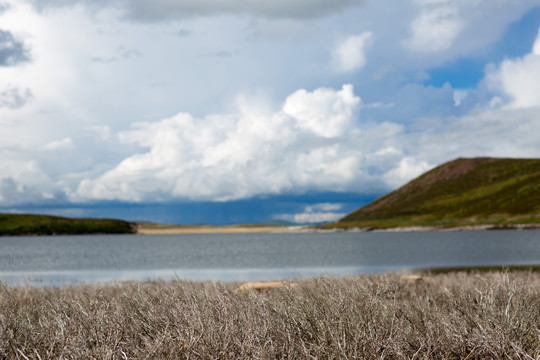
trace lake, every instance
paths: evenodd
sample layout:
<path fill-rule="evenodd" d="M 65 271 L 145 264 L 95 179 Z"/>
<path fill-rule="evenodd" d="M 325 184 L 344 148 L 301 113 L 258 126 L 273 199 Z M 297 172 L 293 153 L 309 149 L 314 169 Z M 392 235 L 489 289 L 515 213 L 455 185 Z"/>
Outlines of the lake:
<path fill-rule="evenodd" d="M 213 234 L 149 235 L 104 235 L 29 237 L 0 237 L 0 280 L 12 284 L 56 285 L 125 280 L 171 279 L 227 281 L 249 281 L 305 277 L 321 275 L 339 275 L 432 268 L 504 265 L 540 265 L 540 230 L 508 230 L 504 231 L 401 232 L 282 233 Z"/>

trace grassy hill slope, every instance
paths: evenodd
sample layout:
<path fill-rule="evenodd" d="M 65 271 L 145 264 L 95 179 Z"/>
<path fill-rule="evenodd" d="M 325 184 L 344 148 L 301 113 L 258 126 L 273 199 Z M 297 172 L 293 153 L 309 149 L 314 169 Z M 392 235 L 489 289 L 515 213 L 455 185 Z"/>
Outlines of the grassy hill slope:
<path fill-rule="evenodd" d="M 415 179 L 402 187 L 376 200 L 372 203 L 348 215 L 337 222 L 325 227 L 371 227 L 380 228 L 402 226 L 443 226 L 447 227 L 468 225 L 487 224 L 504 225 L 522 223 L 540 223 L 540 159 L 514 159 L 480 158 L 466 159 L 460 158 L 437 167 Z"/>
<path fill-rule="evenodd" d="M 65 234 L 93 234 L 104 233 L 109 234 L 130 233 L 134 233 L 136 230 L 133 224 L 122 220 L 106 219 L 73 219 L 61 217 L 41 215 L 19 214 L 0 214 L 0 235 L 8 236 L 19 235 L 42 235 Z"/>

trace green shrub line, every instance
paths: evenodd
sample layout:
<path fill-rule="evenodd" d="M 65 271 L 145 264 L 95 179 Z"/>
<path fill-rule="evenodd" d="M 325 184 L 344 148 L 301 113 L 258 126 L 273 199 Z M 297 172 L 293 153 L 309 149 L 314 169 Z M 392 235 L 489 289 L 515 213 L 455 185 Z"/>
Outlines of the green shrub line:
<path fill-rule="evenodd" d="M 34 235 L 56 235 L 79 234 L 117 234 L 132 233 L 136 232 L 136 226 L 132 223 L 126 221 L 113 219 L 96 219 L 84 218 L 76 219 L 53 216 L 25 214 L 0 214 L 0 235 L 7 236 Z"/>
<path fill-rule="evenodd" d="M 530 359 L 540 357 L 540 273 L 528 271 L 510 272 L 456 272 L 424 275 L 420 280 L 411 280 L 396 274 L 377 274 L 336 278 L 322 277 L 304 280 L 260 293 L 253 290 L 235 291 L 240 284 L 224 283 L 199 283 L 176 280 L 166 282 L 126 283 L 39 288 L 30 286 L 12 287 L 0 283 L 0 358 L 13 359 L 345 359 Z"/>

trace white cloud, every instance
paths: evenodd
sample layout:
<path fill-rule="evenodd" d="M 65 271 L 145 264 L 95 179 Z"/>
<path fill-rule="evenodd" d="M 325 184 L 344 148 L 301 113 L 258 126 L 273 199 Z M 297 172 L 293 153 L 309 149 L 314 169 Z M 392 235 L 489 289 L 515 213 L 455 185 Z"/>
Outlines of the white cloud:
<path fill-rule="evenodd" d="M 302 224 L 303 223 L 319 223 L 335 221 L 345 216 L 346 213 L 322 212 L 306 212 L 308 213 L 295 214 L 293 218 L 294 222 Z"/>
<path fill-rule="evenodd" d="M 428 170 L 433 166 L 424 161 L 420 161 L 412 157 L 405 157 L 400 160 L 398 165 L 383 175 L 383 179 L 394 188 L 395 188 L 420 175 Z"/>
<path fill-rule="evenodd" d="M 314 205 L 308 206 L 305 208 L 305 212 L 310 212 L 324 211 L 326 212 L 340 210 L 343 206 L 342 204 L 338 203 L 320 203 Z"/>
<path fill-rule="evenodd" d="M 489 87 L 493 90 L 502 92 L 509 97 L 510 101 L 507 106 L 513 108 L 523 108 L 540 106 L 540 28 L 538 35 L 530 53 L 521 58 L 513 59 L 506 59 L 496 68 L 492 66 L 488 70 L 486 80 Z"/>
<path fill-rule="evenodd" d="M 378 156 L 393 155 L 402 155 L 400 154 L 402 153 L 392 146 L 389 146 L 376 151 L 374 155 Z"/>
<path fill-rule="evenodd" d="M 337 203 L 320 203 L 305 207 L 304 212 L 296 214 L 283 214 L 278 216 L 278 218 L 291 221 L 302 224 L 309 223 L 320 223 L 334 221 L 345 216 L 347 213 L 335 212 L 341 209 L 344 205 Z"/>
<path fill-rule="evenodd" d="M 283 112 L 296 120 L 296 126 L 300 129 L 315 133 L 316 135 L 329 138 L 334 137 L 341 136 L 350 129 L 353 124 L 355 112 L 360 103 L 360 99 L 354 95 L 352 85 L 344 85 L 340 91 L 336 92 L 333 89 L 321 88 L 311 92 L 304 90 L 299 90 L 288 97 L 283 108 Z"/>
<path fill-rule="evenodd" d="M 540 150 L 537 135 L 540 131 L 540 115 L 534 108 L 526 109 L 476 109 L 463 117 L 424 118 L 409 126 L 392 123 L 361 123 L 354 118 L 361 99 L 353 95 L 352 86 L 346 84 L 341 90 L 317 89 L 311 92 L 300 90 L 290 95 L 280 110 L 272 112 L 263 106 L 259 108 L 256 102 L 239 101 L 237 113 L 226 115 L 214 115 L 199 119 L 185 112 L 161 121 L 136 123 L 131 130 L 120 134 L 120 139 L 126 144 L 137 144 L 147 150 L 126 158 L 115 167 L 99 176 L 82 180 L 76 192 L 76 199 L 139 201 L 167 201 L 173 199 L 185 199 L 223 201 L 267 194 L 302 193 L 309 191 L 341 191 L 384 192 L 402 185 L 438 164 L 462 156 L 489 156 L 534 157 Z M 301 219 L 329 220 L 337 208 L 327 204 L 307 209 Z"/>
<path fill-rule="evenodd" d="M 367 193 L 382 193 L 402 185 L 437 164 L 462 156 L 536 157 L 539 152 L 540 114 L 536 108 L 506 108 L 476 109 L 463 117 L 425 118 L 413 124 L 359 122 L 355 115 L 361 101 L 347 84 L 341 90 L 319 89 L 309 92 L 304 90 L 291 94 L 284 103 L 300 111 L 285 111 L 286 105 L 272 112 L 266 103 L 239 98 L 236 113 L 214 115 L 198 118 L 185 112 L 157 122 L 141 122 L 116 136 L 112 133 L 109 139 L 120 138 L 121 144 L 111 144 L 111 148 L 133 148 L 129 155 L 107 171 L 102 168 L 70 175 L 51 176 L 43 171 L 40 163 L 48 164 L 42 147 L 25 151 L 0 149 L 1 158 L 10 159 L 0 164 L 0 172 L 9 176 L 1 178 L 0 201 L 3 205 L 31 201 L 43 201 L 68 198 L 72 201 L 93 200 L 116 200 L 136 202 L 183 199 L 223 201 L 267 194 L 302 193 L 313 191 L 351 191 Z M 302 214 L 290 214 L 290 219 L 301 222 L 333 221 L 341 216 L 339 204 L 323 203 L 306 208 Z M 46 148 L 57 149 L 72 145 L 70 138 L 49 142 Z M 332 124 L 325 129 L 325 118 Z M 311 112 L 306 110 L 306 104 L 312 106 Z M 317 117 L 319 113 L 327 114 L 324 118 Z M 321 95 L 322 101 L 313 101 Z M 50 172 L 50 166 L 42 168 Z M 27 160 L 35 157 L 42 160 Z"/>
<path fill-rule="evenodd" d="M 340 72 L 346 72 L 359 69 L 365 66 L 366 62 L 366 51 L 373 43 L 373 32 L 364 32 L 361 34 L 348 37 L 336 46 L 333 51 L 333 61 L 335 69 Z"/>
<path fill-rule="evenodd" d="M 117 166 L 96 179 L 82 181 L 77 192 L 80 197 L 91 199 L 118 199 L 127 201 L 164 200 L 170 197 L 179 198 L 222 200 L 245 198 L 260 194 L 275 194 L 290 191 L 332 188 L 337 190 L 350 187 L 359 170 L 359 153 L 341 144 L 339 140 L 348 135 L 355 126 L 355 115 L 360 99 L 354 95 L 352 86 L 344 85 L 340 91 L 323 88 L 311 92 L 300 90 L 290 95 L 281 110 L 270 114 L 265 114 L 240 103 L 237 115 L 215 115 L 200 119 L 184 113 L 156 122 L 147 122 L 135 124 L 132 130 L 119 135 L 124 143 L 136 143 L 150 151 L 128 157 Z"/>
<path fill-rule="evenodd" d="M 420 6 L 420 12 L 412 21 L 410 27 L 411 36 L 405 43 L 407 47 L 415 51 L 422 52 L 439 52 L 449 49 L 453 44 L 456 38 L 464 28 L 465 24 L 459 13 L 459 8 L 455 1 L 449 1 L 445 0 L 437 1 L 424 0 L 415 2 Z"/>
<path fill-rule="evenodd" d="M 73 146 L 73 142 L 71 138 L 63 138 L 65 139 L 57 140 L 53 141 L 46 144 L 43 148 L 43 149 L 48 151 L 59 150 L 67 149 Z"/>
<path fill-rule="evenodd" d="M 55 194 L 60 197 L 61 195 L 53 181 L 45 174 L 36 161 L 32 160 L 27 161 L 23 160 L 15 160 L 8 158 L 0 164 L 0 174 L 10 174 L 8 175 L 0 176 L 0 205 L 7 206 L 17 204 L 39 203 L 54 198 Z"/>
<path fill-rule="evenodd" d="M 533 46 L 532 53 L 534 55 L 539 55 L 540 57 L 540 27 L 538 31 L 537 37 Z"/>
<path fill-rule="evenodd" d="M 454 105 L 455 107 L 460 106 L 463 100 L 465 100 L 468 95 L 468 91 L 466 90 L 455 90 L 453 95 Z"/>

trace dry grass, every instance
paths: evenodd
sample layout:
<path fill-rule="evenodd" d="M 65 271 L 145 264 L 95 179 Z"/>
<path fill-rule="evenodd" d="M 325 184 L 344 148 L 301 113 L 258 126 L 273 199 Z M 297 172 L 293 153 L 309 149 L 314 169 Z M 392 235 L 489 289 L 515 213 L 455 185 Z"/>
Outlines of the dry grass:
<path fill-rule="evenodd" d="M 267 359 L 284 358 L 288 359 L 331 358 L 341 359 L 374 358 L 468 359 L 503 358 L 528 359 L 540 357 L 540 274 L 525 272 L 512 273 L 444 274 L 425 276 L 422 281 L 409 281 L 396 275 L 372 275 L 337 279 L 319 278 L 297 282 L 298 286 L 277 288 L 261 293 L 250 291 L 234 291 L 239 284 L 190 283 L 182 281 L 44 288 L 0 286 L 0 358 L 11 359 L 157 359 Z"/>

